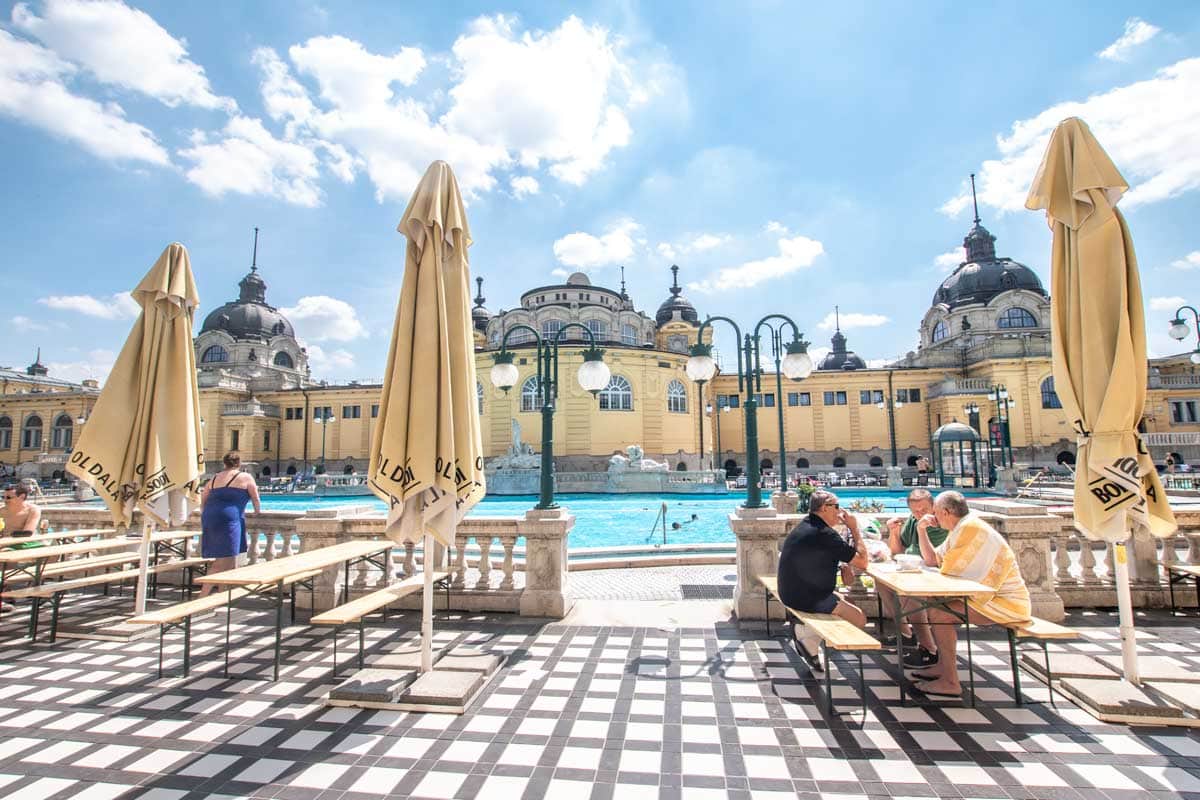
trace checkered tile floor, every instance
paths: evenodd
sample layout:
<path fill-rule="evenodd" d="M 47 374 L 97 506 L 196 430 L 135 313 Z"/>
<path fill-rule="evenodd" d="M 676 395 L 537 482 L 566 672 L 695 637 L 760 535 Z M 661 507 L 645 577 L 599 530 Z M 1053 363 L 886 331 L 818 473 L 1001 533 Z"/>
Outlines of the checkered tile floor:
<path fill-rule="evenodd" d="M 1004 641 L 977 641 L 978 706 L 895 707 L 896 689 L 881 660 L 871 660 L 866 674 L 870 712 L 864 724 L 844 717 L 828 722 L 818 710 L 822 691 L 783 641 L 731 626 L 677 630 L 542 626 L 517 617 L 437 616 L 438 644 L 464 644 L 502 651 L 509 657 L 502 672 L 464 717 L 326 708 L 321 697 L 331 686 L 330 634 L 296 625 L 287 629 L 281 681 L 270 683 L 270 614 L 263 606 L 234 615 L 233 676 L 221 676 L 224 616 L 211 617 L 196 626 L 192 677 L 155 680 L 157 638 L 127 644 L 68 640 L 31 645 L 18 637 L 24 614 L 0 623 L 0 798 L 199 798 L 208 796 L 356 800 L 385 796 L 424 798 L 819 798 L 958 797 L 983 798 L 1200 798 L 1200 738 L 1178 731 L 1103 725 L 1067 703 L 1012 708 Z M 1152 615 L 1139 619 L 1143 649 L 1198 666 L 1192 622 Z M 1072 623 L 1089 627 L 1088 639 L 1073 649 L 1098 654 L 1119 652 L 1111 614 L 1073 618 Z M 368 648 L 377 653 L 414 638 L 415 614 L 404 614 L 369 629 Z M 844 710 L 857 703 L 857 679 L 835 672 L 835 691 Z M 181 650 L 173 641 L 167 655 L 177 659 Z M 1045 694 L 1030 678 L 1031 695 Z"/>

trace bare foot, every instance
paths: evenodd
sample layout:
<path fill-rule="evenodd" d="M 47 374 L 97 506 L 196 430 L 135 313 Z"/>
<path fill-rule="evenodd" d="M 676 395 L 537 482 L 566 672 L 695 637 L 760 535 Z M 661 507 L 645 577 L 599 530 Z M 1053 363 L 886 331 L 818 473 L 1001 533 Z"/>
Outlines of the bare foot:
<path fill-rule="evenodd" d="M 926 694 L 941 696 L 960 697 L 962 692 L 960 684 L 951 682 L 944 679 L 939 679 L 932 681 L 923 681 L 914 683 L 914 688 Z"/>

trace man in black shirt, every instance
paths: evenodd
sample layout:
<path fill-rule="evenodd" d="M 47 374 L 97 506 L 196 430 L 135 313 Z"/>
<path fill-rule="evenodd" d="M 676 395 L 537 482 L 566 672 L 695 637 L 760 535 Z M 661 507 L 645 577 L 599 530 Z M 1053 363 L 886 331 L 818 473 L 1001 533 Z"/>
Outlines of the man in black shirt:
<path fill-rule="evenodd" d="M 778 588 L 781 601 L 790 608 L 801 612 L 831 614 L 843 618 L 864 629 L 867 618 L 861 609 L 839 597 L 835 592 L 837 576 L 840 564 L 846 563 L 860 570 L 867 567 L 867 553 L 854 515 L 840 509 L 838 496 L 828 491 L 817 491 L 810 498 L 810 514 L 789 533 L 782 545 L 778 570 Z M 798 649 L 814 668 L 821 669 L 816 657 L 818 636 L 797 634 Z M 843 524 L 850 530 L 854 544 L 848 544 L 832 526 L 836 524 Z"/>

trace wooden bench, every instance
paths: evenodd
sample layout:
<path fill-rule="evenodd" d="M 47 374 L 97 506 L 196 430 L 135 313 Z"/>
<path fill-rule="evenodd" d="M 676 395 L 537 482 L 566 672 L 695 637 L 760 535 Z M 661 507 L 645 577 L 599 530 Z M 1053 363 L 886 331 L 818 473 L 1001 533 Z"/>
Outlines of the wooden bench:
<path fill-rule="evenodd" d="M 96 569 L 104 569 L 114 566 L 121 566 L 138 561 L 139 557 L 136 552 L 127 552 L 114 554 L 56 562 L 48 565 L 43 568 L 39 577 L 44 581 L 50 578 L 55 578 Z M 7 585 L 26 583 L 34 580 L 35 576 L 27 573 L 22 573 L 9 577 Z"/>
<path fill-rule="evenodd" d="M 337 638 L 342 626 L 357 623 L 359 644 L 358 660 L 360 670 L 364 665 L 365 637 L 363 621 L 369 614 L 382 610 L 385 621 L 389 605 L 398 600 L 422 590 L 424 585 L 424 573 L 418 573 L 381 589 L 359 597 L 310 618 L 310 624 L 333 626 L 333 674 L 338 675 L 337 654 Z M 445 590 L 448 608 L 450 596 L 448 572 L 436 571 L 432 575 L 434 585 Z"/>
<path fill-rule="evenodd" d="M 1174 589 L 1176 584 L 1185 582 L 1190 579 L 1195 582 L 1197 601 L 1197 609 L 1200 610 L 1200 565 L 1192 565 L 1174 563 L 1166 565 L 1172 614 L 1174 616 L 1178 613 Z"/>
<path fill-rule="evenodd" d="M 1047 685 L 1051 705 L 1055 707 L 1052 683 L 1052 675 L 1047 645 L 1051 641 L 1063 641 L 1079 639 L 1081 635 L 1078 631 L 1056 623 L 1034 617 L 1029 622 L 1013 625 L 1003 625 L 1008 635 L 1010 657 L 1016 706 L 1021 706 L 1023 702 L 1020 685 L 1018 654 L 1018 646 L 1023 641 L 1032 641 L 1041 647 L 1044 658 Z"/>
<path fill-rule="evenodd" d="M 786 620 L 792 620 L 804 625 L 821 639 L 828 715 L 834 715 L 830 659 L 828 655 L 829 650 L 854 654 L 857 658 L 864 717 L 866 713 L 867 703 L 862 657 L 864 652 L 876 652 L 882 649 L 881 642 L 849 621 L 830 614 L 818 614 L 798 611 L 788 607 L 779 599 L 777 578 L 773 575 L 761 575 L 756 578 L 764 588 L 767 606 L 768 634 L 769 630 L 769 602 L 773 599 L 782 605 Z M 797 648 L 804 646 L 799 642 L 795 642 Z"/>
<path fill-rule="evenodd" d="M 45 599 L 50 599 L 52 612 L 50 642 L 56 641 L 57 626 L 62 599 L 67 594 L 76 590 L 133 580 L 138 579 L 139 571 L 136 567 L 106 572 L 86 577 L 41 584 L 36 586 L 6 592 L 5 596 L 15 599 L 28 598 L 32 600 L 30 613 L 29 638 L 36 641 L 41 601 Z M 183 569 L 190 571 L 199 565 L 208 563 L 211 559 L 194 558 L 192 559 L 171 561 L 149 567 L 147 571 L 148 575 L 156 572 Z"/>

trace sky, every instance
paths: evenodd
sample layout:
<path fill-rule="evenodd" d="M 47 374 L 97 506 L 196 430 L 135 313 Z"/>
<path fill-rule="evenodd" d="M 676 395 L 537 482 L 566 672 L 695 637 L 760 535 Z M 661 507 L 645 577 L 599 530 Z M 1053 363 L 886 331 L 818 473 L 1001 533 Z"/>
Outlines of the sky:
<path fill-rule="evenodd" d="M 916 349 L 919 324 L 941 279 L 959 263 L 972 216 L 967 175 L 978 173 L 980 216 L 997 239 L 997 253 L 1027 264 L 1047 283 L 1051 235 L 1042 213 L 1023 210 L 1025 197 L 1053 126 L 1069 115 L 1085 119 L 1132 187 L 1122 200 L 1140 262 L 1152 356 L 1183 350 L 1164 334 L 1178 304 L 1200 302 L 1200 11 L 1194 3 L 1020 2 L 988 8 L 951 3 L 575 3 L 212 2 L 208 3 L 32 0 L 0 4 L 0 260 L 7 290 L 8 334 L 0 339 L 0 365 L 24 368 L 39 348 L 52 376 L 104 379 L 137 314 L 128 293 L 172 240 L 187 245 L 205 313 L 237 295 L 236 283 L 249 269 L 254 227 L 261 229 L 257 262 L 272 304 L 284 309 L 308 349 L 314 378 L 372 380 L 382 376 L 403 269 L 404 239 L 395 228 L 418 178 L 433 159 L 452 165 L 468 201 L 472 266 L 492 312 L 516 306 L 521 292 L 585 270 L 594 282 L 616 288 L 622 265 L 636 306 L 651 315 L 667 296 L 672 263 L 699 313 L 731 316 L 747 328 L 769 312 L 790 315 L 817 348 L 828 347 L 835 304 L 850 346 L 875 365 Z"/>

